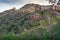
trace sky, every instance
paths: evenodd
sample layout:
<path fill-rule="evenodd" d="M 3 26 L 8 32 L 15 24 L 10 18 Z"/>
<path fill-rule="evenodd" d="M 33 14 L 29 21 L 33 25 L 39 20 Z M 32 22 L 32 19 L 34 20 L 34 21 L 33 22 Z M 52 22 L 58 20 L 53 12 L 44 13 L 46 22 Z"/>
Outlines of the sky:
<path fill-rule="evenodd" d="M 0 0 L 0 12 L 2 12 L 6 10 L 13 9 L 11 8 L 16 7 L 18 9 L 25 5 L 26 4 L 31 3 L 43 5 L 49 5 L 49 4 L 48 0 Z"/>

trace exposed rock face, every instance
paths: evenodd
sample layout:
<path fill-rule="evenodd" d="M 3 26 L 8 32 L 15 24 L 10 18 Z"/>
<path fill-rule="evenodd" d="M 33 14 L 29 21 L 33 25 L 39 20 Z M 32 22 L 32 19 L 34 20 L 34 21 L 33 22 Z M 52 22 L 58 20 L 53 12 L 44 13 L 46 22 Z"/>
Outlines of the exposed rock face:
<path fill-rule="evenodd" d="M 34 12 L 38 12 L 42 9 L 41 8 L 39 4 L 28 4 L 24 6 L 20 9 L 22 12 L 26 12 L 30 13 Z"/>
<path fill-rule="evenodd" d="M 13 11 L 17 11 L 16 7 L 12 7 L 14 8 L 12 9 Z"/>
<path fill-rule="evenodd" d="M 25 5 L 21 8 L 20 9 L 21 12 L 25 13 L 25 12 L 29 13 L 33 13 L 34 12 L 38 13 L 42 10 L 49 10 L 51 7 L 51 5 L 48 6 L 36 4 L 28 4 L 26 5 Z"/>
<path fill-rule="evenodd" d="M 38 21 L 40 19 L 40 15 L 36 13 L 33 15 L 31 15 L 30 20 L 34 21 Z"/>

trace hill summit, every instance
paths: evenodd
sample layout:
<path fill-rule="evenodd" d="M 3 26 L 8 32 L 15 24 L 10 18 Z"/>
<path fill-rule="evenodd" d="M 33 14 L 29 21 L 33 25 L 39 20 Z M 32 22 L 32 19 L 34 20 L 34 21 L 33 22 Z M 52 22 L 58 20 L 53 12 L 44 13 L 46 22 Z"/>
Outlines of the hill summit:
<path fill-rule="evenodd" d="M 55 4 L 51 5 L 46 5 L 48 6 L 36 4 L 31 3 L 33 4 L 28 4 L 24 5 L 21 9 L 20 7 L 20 11 L 25 12 L 32 12 L 30 13 L 34 12 L 38 12 L 44 10 L 60 10 L 59 6 L 60 8 L 60 6 L 54 5 Z"/>

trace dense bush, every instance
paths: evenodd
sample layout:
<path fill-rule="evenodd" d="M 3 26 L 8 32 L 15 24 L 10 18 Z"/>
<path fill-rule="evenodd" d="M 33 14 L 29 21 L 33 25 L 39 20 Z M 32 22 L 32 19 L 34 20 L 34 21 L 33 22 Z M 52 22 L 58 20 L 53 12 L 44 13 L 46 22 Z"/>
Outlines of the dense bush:
<path fill-rule="evenodd" d="M 48 34 L 43 36 L 42 34 L 42 36 L 37 33 L 33 32 L 32 33 L 26 32 L 22 32 L 24 33 L 19 34 L 21 35 L 17 34 L 18 35 L 14 34 L 8 34 L 0 36 L 0 40 L 50 40 L 50 38 Z"/>
<path fill-rule="evenodd" d="M 20 40 L 19 36 L 18 36 L 14 34 L 5 34 L 7 35 L 2 35 L 0 38 L 0 40 Z"/>

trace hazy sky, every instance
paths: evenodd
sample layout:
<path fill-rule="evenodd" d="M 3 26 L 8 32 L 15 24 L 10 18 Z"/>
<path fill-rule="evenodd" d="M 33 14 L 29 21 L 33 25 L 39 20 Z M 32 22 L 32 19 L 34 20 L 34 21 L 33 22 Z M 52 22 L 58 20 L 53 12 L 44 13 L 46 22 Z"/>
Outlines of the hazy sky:
<path fill-rule="evenodd" d="M 48 5 L 49 4 L 47 0 L 0 0 L 0 12 L 4 11 L 5 10 L 12 9 L 10 8 L 16 7 L 17 9 L 21 7 L 26 4 L 31 3 L 33 3 L 43 5 Z"/>

